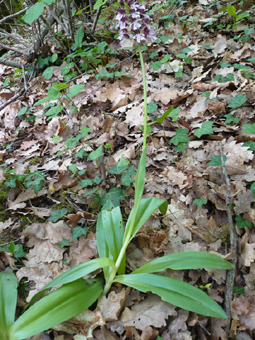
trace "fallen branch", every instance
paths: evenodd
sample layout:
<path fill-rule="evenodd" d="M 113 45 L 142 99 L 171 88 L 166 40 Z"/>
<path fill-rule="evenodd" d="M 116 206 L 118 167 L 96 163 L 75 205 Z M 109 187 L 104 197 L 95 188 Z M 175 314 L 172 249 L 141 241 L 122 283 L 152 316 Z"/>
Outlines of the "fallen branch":
<path fill-rule="evenodd" d="M 18 62 L 14 61 L 7 60 L 3 59 L 0 58 L 0 64 L 1 64 L 12 67 L 16 68 L 20 68 L 20 69 L 22 68 L 22 64 Z"/>
<path fill-rule="evenodd" d="M 232 220 L 231 203 L 231 185 L 229 177 L 226 168 L 222 149 L 222 145 L 219 141 L 219 146 L 221 158 L 222 170 L 225 180 L 227 188 L 226 197 L 225 202 L 226 200 L 226 208 L 230 237 L 230 251 L 232 260 L 232 264 L 236 267 L 237 259 L 237 249 L 238 237 Z M 225 294 L 225 311 L 227 315 L 228 323 L 225 329 L 227 339 L 228 337 L 230 328 L 231 316 L 231 306 L 233 291 L 235 276 L 235 269 L 227 271 L 226 283 Z"/>

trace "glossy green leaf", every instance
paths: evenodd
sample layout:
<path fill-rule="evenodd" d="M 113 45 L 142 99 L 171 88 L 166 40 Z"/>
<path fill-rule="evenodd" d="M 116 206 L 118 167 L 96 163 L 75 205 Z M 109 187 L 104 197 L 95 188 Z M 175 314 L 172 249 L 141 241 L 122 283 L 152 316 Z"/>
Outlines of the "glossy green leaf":
<path fill-rule="evenodd" d="M 182 252 L 170 254 L 162 257 L 157 258 L 149 262 L 137 269 L 132 273 L 150 273 L 163 271 L 168 268 L 175 270 L 198 269 L 204 268 L 227 269 L 233 269 L 233 265 L 219 256 L 213 254 L 202 252 L 189 251 L 185 252 Z"/>
<path fill-rule="evenodd" d="M 135 215 L 134 223 L 131 234 L 132 239 L 143 225 L 155 211 L 155 210 L 159 208 L 162 213 L 165 214 L 167 209 L 167 201 L 158 198 L 152 197 L 148 197 L 150 198 L 145 198 L 141 199 L 136 216 Z M 126 226 L 126 230 L 130 228 L 134 212 L 134 208 L 133 208 L 129 216 Z"/>
<path fill-rule="evenodd" d="M 101 268 L 112 266 L 114 267 L 114 263 L 111 259 L 107 258 L 97 258 L 84 263 L 78 265 L 70 269 L 62 274 L 58 276 L 41 289 L 33 298 L 31 302 L 32 303 L 41 296 L 42 296 L 44 292 L 50 288 L 68 283 L 76 280 L 92 272 Z"/>
<path fill-rule="evenodd" d="M 63 286 L 43 298 L 32 306 L 20 316 L 10 329 L 9 336 L 11 340 L 18 340 L 25 339 L 33 335 L 37 334 L 73 317 L 85 310 L 95 302 L 102 292 L 103 288 L 103 283 L 101 279 L 87 280 L 80 279 Z"/>
<path fill-rule="evenodd" d="M 124 230 L 121 212 L 120 207 L 116 207 L 111 210 L 102 210 L 102 224 L 104 232 L 106 242 L 109 250 L 110 257 L 115 263 L 122 248 L 123 242 Z M 117 271 L 122 274 L 125 272 L 125 259 L 123 259 L 122 264 Z M 100 244 L 97 245 L 100 247 Z"/>
<path fill-rule="evenodd" d="M 98 216 L 96 228 L 96 235 L 97 247 L 100 258 L 109 258 L 110 256 L 109 248 L 108 247 L 105 236 L 103 225 L 102 215 L 102 211 L 101 211 Z M 109 266 L 103 268 L 104 274 L 106 280 L 109 278 L 110 270 Z"/>
<path fill-rule="evenodd" d="M 136 274 L 117 276 L 113 282 L 118 282 L 134 288 L 145 293 L 150 291 L 160 296 L 165 301 L 184 309 L 207 316 L 219 318 L 226 318 L 226 314 L 218 304 L 205 293 L 197 288 L 189 284 L 172 278 L 154 274 L 150 274 L 140 273 L 141 274 Z"/>
<path fill-rule="evenodd" d="M 18 285 L 16 277 L 11 270 L 12 269 L 7 268 L 6 270 L 0 273 L 0 307 L 1 305 L 0 312 L 0 334 L 1 340 L 7 339 L 7 332 L 10 326 L 14 323 L 17 300 L 17 285 Z"/>

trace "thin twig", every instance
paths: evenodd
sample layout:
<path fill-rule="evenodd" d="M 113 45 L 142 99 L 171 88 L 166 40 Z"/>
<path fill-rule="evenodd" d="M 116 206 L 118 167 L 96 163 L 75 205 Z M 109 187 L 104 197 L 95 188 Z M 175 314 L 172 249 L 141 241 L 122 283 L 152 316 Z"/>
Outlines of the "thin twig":
<path fill-rule="evenodd" d="M 25 71 L 23 63 L 22 65 L 22 69 L 24 81 L 24 88 L 26 92 L 27 90 L 27 83 Z"/>
<path fill-rule="evenodd" d="M 92 34 L 94 34 L 96 29 L 97 23 L 101 13 L 102 6 L 100 6 L 97 10 L 95 18 L 93 23 L 92 30 Z"/>
<path fill-rule="evenodd" d="M 26 8 L 16 13 L 10 15 L 0 20 L 0 24 L 2 24 L 10 19 L 14 18 L 20 15 L 25 12 L 28 8 L 27 6 Z"/>
<path fill-rule="evenodd" d="M 26 58 L 29 54 L 25 52 L 25 51 L 20 48 L 16 47 L 14 47 L 0 43 L 0 47 L 2 47 L 2 48 L 16 52 L 16 53 L 24 55 Z"/>
<path fill-rule="evenodd" d="M 4 103 L 5 104 L 0 105 L 0 111 L 2 110 L 11 103 L 15 101 L 18 98 L 25 92 L 25 88 L 22 88 L 19 92 Z"/>
<path fill-rule="evenodd" d="M 225 180 L 227 188 L 226 197 L 225 202 L 226 200 L 226 208 L 230 237 L 230 251 L 232 259 L 232 263 L 236 268 L 237 258 L 237 248 L 238 238 L 235 227 L 232 220 L 231 203 L 231 185 L 229 177 L 227 173 L 221 142 L 219 142 L 219 146 L 221 158 L 222 170 Z M 228 337 L 230 328 L 231 316 L 231 305 L 235 276 L 235 268 L 227 272 L 226 282 L 225 297 L 225 311 L 227 315 L 228 323 L 225 329 L 227 339 Z"/>

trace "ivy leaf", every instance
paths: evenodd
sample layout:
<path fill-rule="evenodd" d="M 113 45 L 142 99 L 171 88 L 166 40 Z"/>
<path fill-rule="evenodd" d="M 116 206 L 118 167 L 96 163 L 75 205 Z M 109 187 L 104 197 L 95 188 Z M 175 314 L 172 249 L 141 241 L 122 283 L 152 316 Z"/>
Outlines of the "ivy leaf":
<path fill-rule="evenodd" d="M 147 105 L 147 108 L 149 114 L 150 114 L 154 112 L 158 109 L 158 105 L 153 101 L 151 102 Z"/>
<path fill-rule="evenodd" d="M 231 108 L 236 108 L 240 107 L 248 100 L 246 96 L 242 94 L 240 94 L 236 95 L 237 96 L 231 98 L 231 101 L 230 104 L 227 106 Z"/>
<path fill-rule="evenodd" d="M 213 126 L 214 122 L 210 121 L 205 121 L 207 122 L 203 122 L 201 128 L 198 128 L 198 129 L 194 131 L 194 135 L 198 137 L 199 138 L 203 135 L 213 134 L 212 124 Z"/>
<path fill-rule="evenodd" d="M 241 145 L 244 147 L 249 147 L 249 149 L 247 150 L 251 151 L 255 151 L 255 142 L 251 141 L 246 141 L 248 142 L 245 142 Z"/>
<path fill-rule="evenodd" d="M 26 254 L 23 249 L 23 245 L 21 244 L 17 244 L 15 245 L 12 241 L 9 246 L 9 250 L 16 258 L 20 258 L 25 256 Z"/>
<path fill-rule="evenodd" d="M 136 175 L 135 166 L 133 165 L 131 166 L 130 166 L 128 170 L 122 174 L 121 179 L 121 185 L 128 186 L 130 186 L 131 183 L 135 182 L 135 179 L 132 179 L 131 175 Z"/>
<path fill-rule="evenodd" d="M 250 229 L 252 228 L 252 224 L 251 222 L 244 219 L 243 218 L 243 217 L 239 215 L 240 216 L 236 216 L 235 219 L 236 223 L 237 221 L 237 227 L 239 228 L 243 228 L 248 227 Z"/>
<path fill-rule="evenodd" d="M 59 245 L 60 248 L 63 248 L 67 246 L 70 246 L 70 242 L 66 239 L 63 239 L 61 243 Z"/>
<path fill-rule="evenodd" d="M 227 114 L 223 116 L 227 118 L 226 119 L 225 124 L 229 124 L 232 123 L 232 122 L 237 124 L 238 122 L 239 124 L 240 119 L 236 117 L 234 117 L 234 116 L 230 114 Z"/>
<path fill-rule="evenodd" d="M 255 134 L 255 123 L 251 124 L 245 124 L 243 125 L 244 129 L 243 132 L 246 133 L 251 133 Z"/>
<path fill-rule="evenodd" d="M 87 229 L 85 228 L 80 227 L 82 226 L 77 226 L 73 228 L 72 231 L 72 241 L 73 241 L 83 235 L 86 236 L 87 232 Z"/>
<path fill-rule="evenodd" d="M 119 162 L 116 164 L 110 169 L 107 171 L 111 174 L 120 174 L 124 172 L 128 167 L 129 161 L 127 160 L 122 156 Z"/>
<path fill-rule="evenodd" d="M 125 197 L 123 194 L 124 190 L 123 190 L 120 188 L 113 188 L 108 191 L 110 192 L 108 192 L 101 197 L 100 202 L 102 206 L 106 203 L 107 200 L 111 201 L 114 207 L 120 206 L 120 201 L 125 199 Z"/>
<path fill-rule="evenodd" d="M 101 157 L 103 154 L 102 150 L 103 146 L 101 146 L 103 145 L 99 146 L 96 150 L 91 152 L 88 158 L 88 160 L 90 160 L 94 161 Z"/>
<path fill-rule="evenodd" d="M 212 155 L 211 157 L 211 161 L 207 163 L 207 165 L 214 166 L 221 166 L 222 164 L 221 160 L 221 156 L 219 155 Z M 224 154 L 223 157 L 225 163 L 227 159 L 227 158 Z"/>
<path fill-rule="evenodd" d="M 171 138 L 170 142 L 177 146 L 178 144 L 183 143 L 189 142 L 190 139 L 187 133 L 187 129 L 184 129 L 180 128 L 176 131 L 176 135 L 175 136 Z"/>
<path fill-rule="evenodd" d="M 49 216 L 48 221 L 51 221 L 55 223 L 56 222 L 60 219 L 67 214 L 68 210 L 65 208 L 61 208 L 63 209 L 55 210 L 50 212 L 50 218 Z"/>
<path fill-rule="evenodd" d="M 205 198 L 201 199 L 195 199 L 194 198 L 193 203 L 196 204 L 199 208 L 202 207 L 202 205 L 207 203 L 208 200 Z"/>

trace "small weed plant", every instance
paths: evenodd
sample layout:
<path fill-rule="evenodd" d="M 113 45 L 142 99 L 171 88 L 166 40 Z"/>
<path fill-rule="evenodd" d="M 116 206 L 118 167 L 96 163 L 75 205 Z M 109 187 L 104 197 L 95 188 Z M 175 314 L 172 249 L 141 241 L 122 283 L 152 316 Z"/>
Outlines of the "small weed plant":
<path fill-rule="evenodd" d="M 217 255 L 200 252 L 185 252 L 175 253 L 154 259 L 129 274 L 126 274 L 126 251 L 129 244 L 136 234 L 153 213 L 158 209 L 164 214 L 167 210 L 167 201 L 154 197 L 142 198 L 144 187 L 148 128 L 147 119 L 147 103 L 146 78 L 142 52 L 141 43 L 147 39 L 155 40 L 155 33 L 151 28 L 149 24 L 151 20 L 145 11 L 145 7 L 134 0 L 120 1 L 117 18 L 117 27 L 120 31 L 119 40 L 123 46 L 130 46 L 131 41 L 139 53 L 143 77 L 144 99 L 144 105 L 143 148 L 135 182 L 135 193 L 134 204 L 124 228 L 120 206 L 105 205 L 98 216 L 96 232 L 99 257 L 79 265 L 62 274 L 53 280 L 34 296 L 25 312 L 15 321 L 17 297 L 17 279 L 9 268 L 0 273 L 0 339 L 5 340 L 21 340 L 50 328 L 80 313 L 90 307 L 100 297 L 107 294 L 113 283 L 119 283 L 137 289 L 145 293 L 150 291 L 158 295 L 165 301 L 184 309 L 207 316 L 219 318 L 226 318 L 226 314 L 218 304 L 203 291 L 189 284 L 170 277 L 156 274 L 168 268 L 173 270 L 198 269 L 202 268 L 233 269 L 233 265 Z M 103 267 L 104 279 L 98 278 L 83 280 L 84 276 Z M 116 174 L 127 173 L 128 165 L 123 159 L 112 172 Z M 180 138 L 174 143 L 178 146 L 187 141 L 186 133 L 180 132 Z M 43 297 L 46 291 L 57 286 L 61 287 Z"/>

